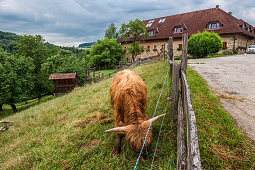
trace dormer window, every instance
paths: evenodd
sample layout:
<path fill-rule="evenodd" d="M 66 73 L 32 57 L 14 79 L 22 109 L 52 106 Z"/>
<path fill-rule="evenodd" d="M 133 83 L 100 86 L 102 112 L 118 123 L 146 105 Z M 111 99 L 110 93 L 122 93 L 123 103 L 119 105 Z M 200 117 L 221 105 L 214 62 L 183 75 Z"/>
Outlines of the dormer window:
<path fill-rule="evenodd" d="M 174 32 L 177 33 L 182 33 L 183 32 L 183 28 L 180 26 L 178 26 L 174 28 Z"/>
<path fill-rule="evenodd" d="M 215 30 L 220 28 L 220 24 L 217 22 L 212 22 L 208 24 L 207 28 L 210 30 Z"/>
<path fill-rule="evenodd" d="M 154 29 L 150 30 L 147 32 L 151 35 L 154 35 L 155 33 Z"/>
<path fill-rule="evenodd" d="M 146 27 L 149 27 L 153 24 L 154 20 L 150 20 L 147 24 Z"/>
<path fill-rule="evenodd" d="M 165 22 L 166 18 L 162 18 L 164 19 L 160 19 L 158 23 L 162 23 Z"/>

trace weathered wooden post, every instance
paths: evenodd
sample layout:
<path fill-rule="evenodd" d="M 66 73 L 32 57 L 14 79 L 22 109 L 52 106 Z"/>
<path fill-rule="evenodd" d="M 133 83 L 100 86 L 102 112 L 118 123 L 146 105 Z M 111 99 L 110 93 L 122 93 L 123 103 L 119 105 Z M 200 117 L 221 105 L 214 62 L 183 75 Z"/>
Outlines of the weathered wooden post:
<path fill-rule="evenodd" d="M 173 63 L 172 66 L 172 98 L 171 109 L 171 113 L 173 120 L 176 120 L 177 119 L 178 111 L 178 107 L 179 91 L 179 86 L 180 70 L 180 65 L 176 63 Z"/>
<path fill-rule="evenodd" d="M 165 42 L 163 45 L 163 53 L 164 61 L 166 59 L 165 50 Z"/>
<path fill-rule="evenodd" d="M 177 134 L 177 168 L 175 169 L 180 170 L 186 169 L 186 157 L 184 137 L 184 118 L 182 102 L 181 98 L 179 98 L 178 105 L 178 117 Z"/>
<path fill-rule="evenodd" d="M 173 38 L 171 37 L 169 37 L 168 46 L 168 53 L 170 66 L 169 69 L 169 76 L 172 77 L 173 67 L 174 60 L 173 53 Z"/>
<path fill-rule="evenodd" d="M 182 38 L 183 40 L 182 50 L 182 54 L 181 65 L 182 69 L 185 73 L 186 75 L 187 65 L 187 54 L 188 40 L 188 34 L 186 33 L 187 34 L 183 34 Z"/>

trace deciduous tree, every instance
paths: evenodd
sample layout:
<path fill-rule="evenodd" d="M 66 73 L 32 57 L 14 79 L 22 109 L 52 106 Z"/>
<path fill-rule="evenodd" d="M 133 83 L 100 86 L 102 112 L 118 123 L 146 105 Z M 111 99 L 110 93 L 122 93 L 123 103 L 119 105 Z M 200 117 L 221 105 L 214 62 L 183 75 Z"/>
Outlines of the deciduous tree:
<path fill-rule="evenodd" d="M 48 76 L 45 76 L 41 70 L 41 65 L 46 62 L 47 58 L 51 55 L 52 55 L 51 51 L 45 46 L 43 37 L 39 35 L 31 36 L 33 35 L 25 35 L 19 37 L 17 43 L 17 54 L 19 57 L 23 56 L 25 57 L 32 58 L 33 63 L 35 67 L 34 68 L 33 73 L 34 79 L 34 83 L 35 85 L 33 91 L 33 96 L 38 97 L 39 99 L 44 95 L 48 93 L 50 89 L 49 90 L 50 84 L 49 86 Z"/>
<path fill-rule="evenodd" d="M 11 105 L 12 108 L 15 113 L 17 110 L 15 104 L 16 103 L 29 99 L 31 90 L 33 89 L 34 85 L 34 77 L 32 71 L 33 73 L 34 67 L 35 68 L 31 57 L 22 57 L 24 56 L 17 57 L 11 54 L 6 53 L 2 51 L 0 51 L 0 80 L 1 84 L 0 89 L 0 104 L 7 104 Z"/>
<path fill-rule="evenodd" d="M 132 20 L 127 24 L 122 24 L 122 25 L 119 32 L 121 38 L 122 36 L 127 42 L 127 40 L 132 41 L 132 44 L 127 48 L 128 52 L 131 56 L 132 57 L 132 61 L 135 61 L 136 56 L 140 54 L 143 48 L 144 47 L 140 47 L 140 44 L 141 40 L 138 40 L 138 37 L 149 37 L 149 35 L 146 30 L 143 21 L 137 19 L 133 21 Z"/>
<path fill-rule="evenodd" d="M 113 39 L 106 38 L 102 40 L 98 40 L 92 47 L 90 53 L 90 65 L 93 67 L 105 67 L 110 68 L 121 59 L 122 55 L 121 45 L 114 39 Z"/>
<path fill-rule="evenodd" d="M 113 39 L 117 39 L 118 37 L 117 27 L 113 24 L 115 23 L 111 23 L 108 27 L 105 32 L 105 38 Z"/>

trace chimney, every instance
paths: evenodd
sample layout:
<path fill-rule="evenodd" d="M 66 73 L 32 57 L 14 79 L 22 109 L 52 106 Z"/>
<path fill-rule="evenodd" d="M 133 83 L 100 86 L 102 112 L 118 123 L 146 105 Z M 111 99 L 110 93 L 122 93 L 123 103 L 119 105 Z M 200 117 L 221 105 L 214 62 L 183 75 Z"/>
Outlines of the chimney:
<path fill-rule="evenodd" d="M 229 15 L 232 15 L 232 12 L 228 12 Z"/>
<path fill-rule="evenodd" d="M 216 5 L 216 8 L 219 9 L 219 5 Z"/>

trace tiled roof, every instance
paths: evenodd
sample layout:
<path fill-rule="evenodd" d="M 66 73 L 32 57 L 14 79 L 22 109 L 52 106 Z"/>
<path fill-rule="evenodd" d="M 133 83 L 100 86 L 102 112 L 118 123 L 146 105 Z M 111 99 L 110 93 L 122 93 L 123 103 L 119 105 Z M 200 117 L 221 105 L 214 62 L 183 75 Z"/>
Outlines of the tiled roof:
<path fill-rule="evenodd" d="M 144 22 L 145 26 L 150 22 L 148 21 L 155 20 L 150 27 L 146 27 L 147 31 L 154 29 L 155 34 L 150 36 L 150 37 L 145 39 L 140 37 L 140 39 L 146 40 L 150 40 L 167 39 L 170 37 L 177 38 L 182 37 L 183 33 L 188 33 L 189 36 L 199 31 L 201 32 L 206 29 L 206 26 L 211 22 L 218 21 L 221 25 L 219 29 L 213 31 L 219 34 L 229 34 L 238 33 L 246 35 L 252 38 L 255 38 L 254 27 L 246 22 L 240 19 L 235 18 L 235 17 L 219 8 L 213 8 L 209 9 L 203 10 L 174 15 L 154 19 L 146 20 Z M 174 33 L 174 28 L 177 26 L 182 26 L 184 29 L 182 33 Z M 252 33 L 242 28 L 243 23 L 252 28 Z M 159 23 L 160 19 L 162 19 L 165 18 L 165 20 L 163 23 Z M 124 38 L 121 38 L 117 41 L 124 42 Z M 131 37 L 128 41 L 132 41 Z"/>
<path fill-rule="evenodd" d="M 76 77 L 76 73 L 64 73 L 60 74 L 51 74 L 49 78 L 49 80 L 64 79 L 74 79 Z"/>

